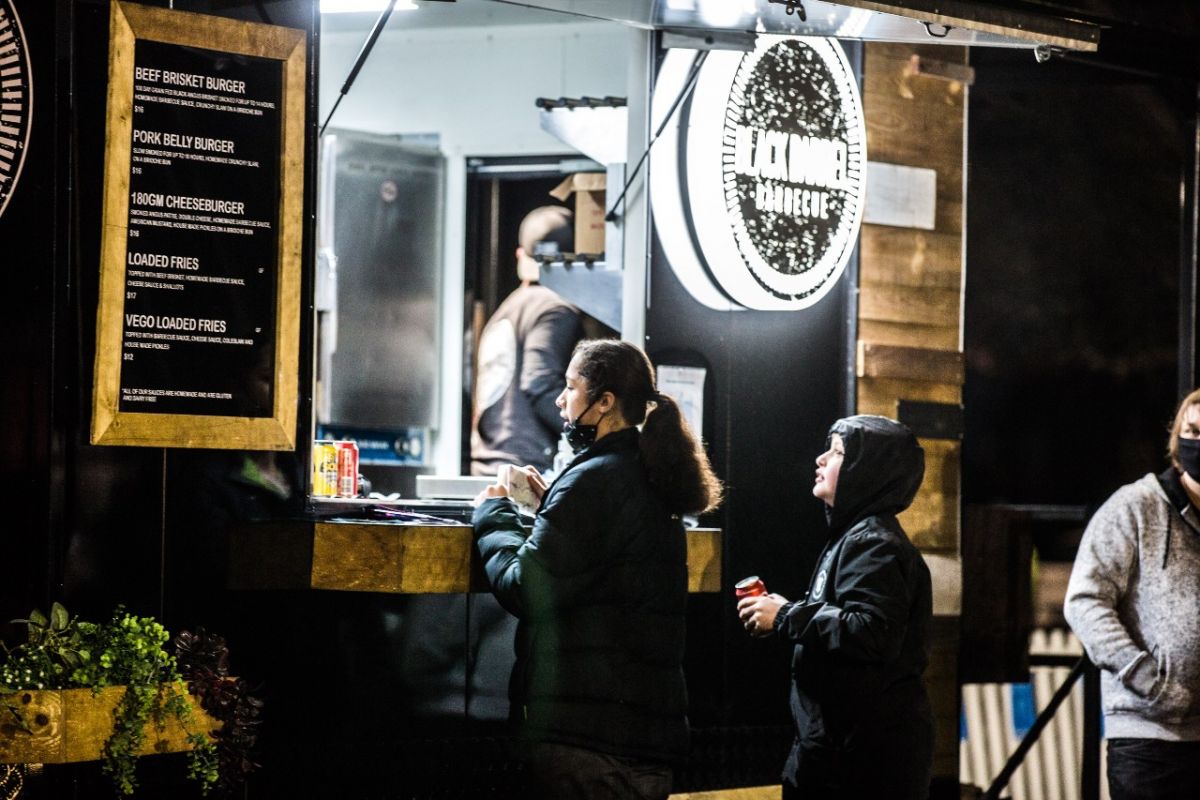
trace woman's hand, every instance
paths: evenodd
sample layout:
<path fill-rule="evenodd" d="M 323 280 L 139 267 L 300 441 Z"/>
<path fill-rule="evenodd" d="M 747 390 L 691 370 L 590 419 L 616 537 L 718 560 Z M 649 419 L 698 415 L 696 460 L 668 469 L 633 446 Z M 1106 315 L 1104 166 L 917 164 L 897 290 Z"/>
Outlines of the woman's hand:
<path fill-rule="evenodd" d="M 779 609 L 788 602 L 782 595 L 770 594 L 744 598 L 738 602 L 737 609 L 740 620 L 747 631 L 753 636 L 762 638 L 771 635 L 774 631 L 774 625 Z"/>
<path fill-rule="evenodd" d="M 496 497 L 507 497 L 509 494 L 507 487 L 498 483 L 487 486 L 476 496 L 472 502 L 472 506 L 477 507 L 483 502 L 488 499 Z"/>
<path fill-rule="evenodd" d="M 513 467 L 526 475 L 528 479 L 528 483 L 529 487 L 540 503 L 548 487 L 543 477 L 535 467 L 531 465 L 526 465 L 523 467 Z"/>

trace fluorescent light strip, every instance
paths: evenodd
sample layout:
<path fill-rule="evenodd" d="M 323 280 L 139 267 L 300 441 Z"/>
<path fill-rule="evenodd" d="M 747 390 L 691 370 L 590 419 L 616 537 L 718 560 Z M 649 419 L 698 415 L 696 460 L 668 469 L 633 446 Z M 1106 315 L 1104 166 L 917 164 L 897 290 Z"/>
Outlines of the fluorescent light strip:
<path fill-rule="evenodd" d="M 320 9 L 322 14 L 373 12 L 382 12 L 387 6 L 389 0 L 320 0 Z M 394 11 L 413 11 L 419 7 L 411 0 L 397 0 Z"/>

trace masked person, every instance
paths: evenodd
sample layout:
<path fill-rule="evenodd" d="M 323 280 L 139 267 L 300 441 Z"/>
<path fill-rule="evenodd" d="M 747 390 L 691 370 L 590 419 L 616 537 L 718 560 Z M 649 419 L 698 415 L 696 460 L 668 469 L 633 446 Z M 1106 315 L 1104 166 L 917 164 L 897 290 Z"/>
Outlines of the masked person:
<path fill-rule="evenodd" d="M 1158 475 L 1149 474 L 1117 490 L 1092 517 L 1084 533 L 1071 574 L 1064 607 L 1066 619 L 1101 672 L 1109 787 L 1111 800 L 1183 798 L 1200 798 L 1200 512 L 1200 389 L 1186 396 L 1175 415 L 1168 442 L 1169 467 Z"/>
<path fill-rule="evenodd" d="M 581 312 L 539 282 L 540 268 L 536 256 L 556 256 L 571 250 L 573 241 L 572 212 L 561 206 L 543 206 L 527 214 L 520 225 L 516 258 L 520 286 L 503 301 L 484 328 L 479 345 L 474 428 L 471 441 L 472 475 L 495 475 L 502 464 L 532 465 L 544 471 L 552 464 L 561 430 L 555 399 L 573 348 L 582 335 Z"/>
<path fill-rule="evenodd" d="M 529 743 L 528 770 L 535 795 L 546 799 L 666 798 L 672 786 L 672 764 L 686 756 L 688 748 L 687 698 L 682 667 L 687 596 L 686 540 L 679 515 L 709 511 L 719 502 L 720 486 L 698 441 L 693 437 L 673 399 L 656 391 L 653 367 L 641 349 L 618 340 L 592 340 L 579 343 L 566 371 L 566 386 L 556 399 L 575 457 L 548 488 L 535 470 L 524 469 L 541 502 L 528 535 L 504 485 L 496 484 L 481 493 L 473 521 L 486 576 L 501 605 L 519 619 L 515 643 L 517 658 L 510 685 L 510 714 Z"/>
<path fill-rule="evenodd" d="M 924 453 L 910 430 L 898 422 L 880 416 L 855 416 L 835 421 L 829 432 L 826 451 L 818 457 L 813 495 L 825 502 L 829 536 L 803 600 L 790 602 L 776 594 L 741 599 L 738 606 L 739 617 L 752 636 L 778 635 L 793 641 L 791 704 L 796 736 L 783 773 L 783 798 L 887 798 L 891 800 L 923 800 L 928 796 L 933 746 L 932 715 L 922 675 L 927 663 L 932 607 L 931 578 L 924 561 L 895 517 L 910 505 L 924 477 Z"/>

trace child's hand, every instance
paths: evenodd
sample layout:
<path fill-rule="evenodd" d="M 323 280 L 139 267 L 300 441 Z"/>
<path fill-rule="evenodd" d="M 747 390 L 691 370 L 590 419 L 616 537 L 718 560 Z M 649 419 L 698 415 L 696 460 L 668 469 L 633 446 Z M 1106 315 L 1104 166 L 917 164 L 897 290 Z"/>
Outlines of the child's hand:
<path fill-rule="evenodd" d="M 756 637 L 763 637 L 770 636 L 774 631 L 774 623 L 779 609 L 788 602 L 783 596 L 774 593 L 770 594 L 743 598 L 739 602 L 737 607 L 739 618 L 747 632 Z"/>

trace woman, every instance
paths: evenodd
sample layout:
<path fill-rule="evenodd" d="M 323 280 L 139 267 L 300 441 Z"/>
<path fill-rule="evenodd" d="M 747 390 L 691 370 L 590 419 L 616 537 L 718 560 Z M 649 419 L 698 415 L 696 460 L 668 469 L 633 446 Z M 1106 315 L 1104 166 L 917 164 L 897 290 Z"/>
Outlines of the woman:
<path fill-rule="evenodd" d="M 1110 796 L 1114 800 L 1200 798 L 1200 514 L 1200 389 L 1189 393 L 1178 409 L 1168 438 L 1169 467 L 1157 476 L 1150 474 L 1119 489 L 1094 515 L 1087 526 L 1074 563 L 1065 601 L 1065 617 L 1101 673 Z"/>
<path fill-rule="evenodd" d="M 566 386 L 556 400 L 575 457 L 548 488 L 534 468 L 522 468 L 541 502 L 528 536 L 504 485 L 493 485 L 481 493 L 473 521 L 487 577 L 499 602 L 520 620 L 515 643 L 517 658 L 510 684 L 510 712 L 531 744 L 529 766 L 534 790 L 545 798 L 666 798 L 671 788 L 671 763 L 685 756 L 688 748 L 687 699 L 682 670 L 687 592 L 686 541 L 679 514 L 708 512 L 718 504 L 721 490 L 701 447 L 689 431 L 674 400 L 656 391 L 652 365 L 640 348 L 613 339 L 580 342 L 566 371 Z"/>
<path fill-rule="evenodd" d="M 795 724 L 795 740 L 783 772 L 783 797 L 885 797 L 891 800 L 924 800 L 928 795 L 932 756 L 932 717 L 922 675 L 926 665 L 932 608 L 930 571 L 894 516 L 908 507 L 922 483 L 925 455 L 911 432 L 898 422 L 879 416 L 855 416 L 836 421 L 829 431 L 827 451 L 818 457 L 813 495 L 825 502 L 830 536 L 812 577 L 805 601 L 790 602 L 775 594 L 740 600 L 739 617 L 752 636 L 779 634 L 793 642 L 791 705 Z"/>

